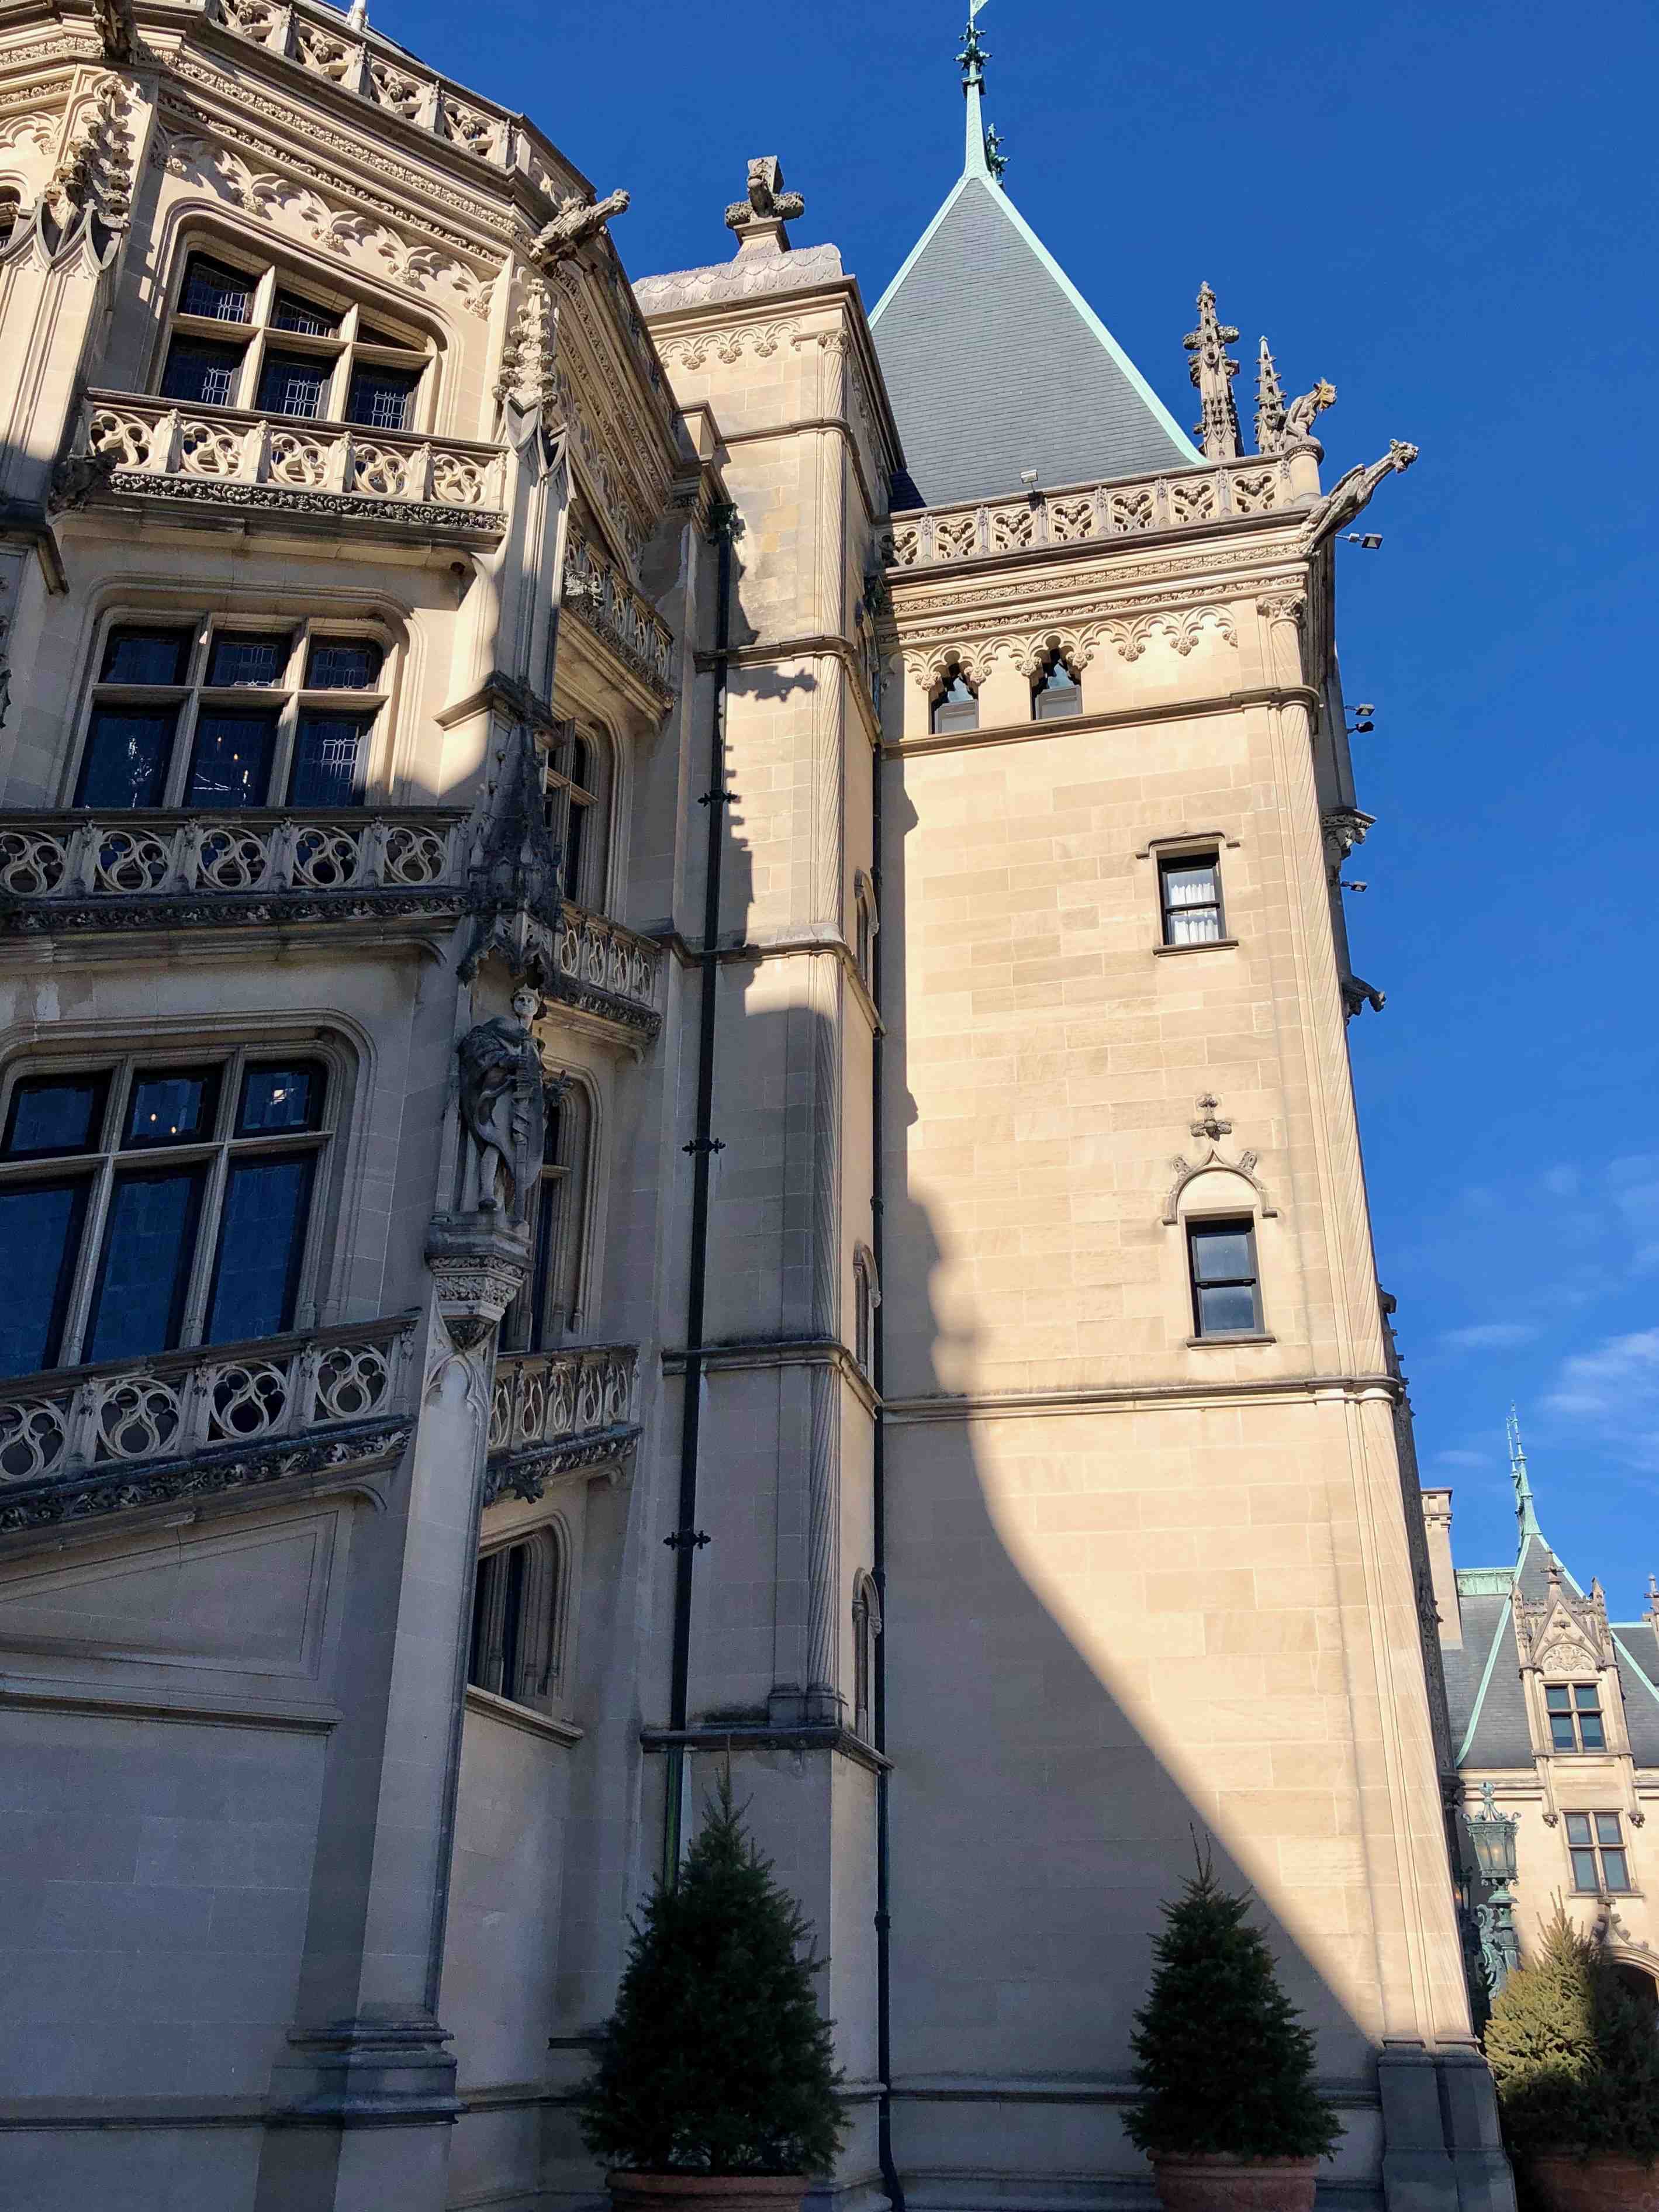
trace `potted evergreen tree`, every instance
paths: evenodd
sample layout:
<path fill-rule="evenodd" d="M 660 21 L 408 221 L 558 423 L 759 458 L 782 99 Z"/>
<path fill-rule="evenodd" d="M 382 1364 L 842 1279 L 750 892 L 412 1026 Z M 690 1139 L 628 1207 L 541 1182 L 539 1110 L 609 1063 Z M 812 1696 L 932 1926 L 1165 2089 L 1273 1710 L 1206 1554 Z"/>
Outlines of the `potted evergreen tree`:
<path fill-rule="evenodd" d="M 801 2203 L 810 2176 L 832 2168 L 844 2132 L 830 2026 L 819 2013 L 812 1982 L 823 1965 L 812 1949 L 812 1929 L 744 1833 L 727 1774 L 673 1886 L 659 1885 L 635 1927 L 618 1998 L 580 2107 L 586 2144 L 611 2167 L 606 2179 L 617 2212 L 670 2212 L 674 2202 L 695 2200 L 698 2212 L 786 2212 Z"/>
<path fill-rule="evenodd" d="M 1574 1929 L 1559 1901 L 1535 1959 L 1510 1973 L 1494 2000 L 1484 2043 L 1494 2077 L 1506 2146 L 1522 2166 L 1545 2212 L 1659 2212 L 1659 2031 L 1652 2011 L 1622 1984 L 1613 1963 L 1600 1944 Z"/>
<path fill-rule="evenodd" d="M 1178 1900 L 1164 1906 L 1164 1927 L 1154 1943 L 1155 1973 L 1132 2039 L 1137 2097 L 1125 2120 L 1132 2141 L 1152 2160 L 1160 2199 L 1167 2212 L 1312 2212 L 1317 2160 L 1330 2154 L 1343 2130 L 1315 2087 L 1315 2039 L 1279 1986 L 1270 1948 L 1248 1918 L 1253 1899 L 1223 1889 L 1206 1852 Z"/>

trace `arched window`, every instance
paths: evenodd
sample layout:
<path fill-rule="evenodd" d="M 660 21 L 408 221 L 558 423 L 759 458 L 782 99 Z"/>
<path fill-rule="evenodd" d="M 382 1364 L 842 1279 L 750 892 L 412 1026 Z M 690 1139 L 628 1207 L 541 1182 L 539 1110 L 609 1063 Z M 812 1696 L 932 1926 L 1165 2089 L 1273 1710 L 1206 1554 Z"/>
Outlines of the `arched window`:
<path fill-rule="evenodd" d="M 415 328 L 392 326 L 380 313 L 307 274 L 290 276 L 274 264 L 216 245 L 188 252 L 170 319 L 159 385 L 160 396 L 196 405 L 223 405 L 294 418 L 345 422 L 390 433 L 413 431 L 431 421 L 433 343 Z"/>
<path fill-rule="evenodd" d="M 606 888 L 605 872 L 610 775 L 608 747 L 598 733 L 568 721 L 561 724 L 547 754 L 544 770 L 545 812 L 549 833 L 561 856 L 561 887 L 564 898 L 592 911 L 603 911 Z"/>
<path fill-rule="evenodd" d="M 1074 716 L 1081 712 L 1080 683 L 1067 664 L 1062 649 L 1056 647 L 1047 654 L 1031 689 L 1033 718 L 1044 720 Z"/>
<path fill-rule="evenodd" d="M 532 1249 L 526 1286 L 504 1317 L 501 1342 L 506 1349 L 537 1351 L 554 1348 L 571 1340 L 579 1328 L 583 1230 L 586 1206 L 591 1123 L 588 1094 L 578 1081 L 549 1085 L 543 1164 L 528 1211 Z"/>
<path fill-rule="evenodd" d="M 873 941 L 879 924 L 873 881 L 865 870 L 855 871 L 854 884 L 855 921 L 855 961 L 859 976 L 867 989 L 873 988 Z"/>
<path fill-rule="evenodd" d="M 873 1322 L 875 1308 L 879 1304 L 881 1294 L 873 1255 L 866 1246 L 860 1244 L 855 1249 L 854 1259 L 854 1356 L 860 1367 L 867 1375 L 871 1372 L 873 1347 Z"/>
<path fill-rule="evenodd" d="M 873 1741 L 873 1687 L 875 1671 L 874 1638 L 883 1632 L 879 1595 L 872 1575 L 860 1571 L 854 1581 L 852 1612 L 854 1638 L 854 1733 L 865 1741 Z"/>
<path fill-rule="evenodd" d="M 485 1553 L 478 1564 L 475 1591 L 467 1680 L 473 1686 L 520 1705 L 547 1709 L 557 1692 L 562 1621 L 562 1555 L 556 1534 L 548 1527 Z"/>
<path fill-rule="evenodd" d="M 958 664 L 952 663 L 946 672 L 944 681 L 933 698 L 931 713 L 931 728 L 935 734 L 974 730 L 980 726 L 977 692 L 963 675 Z"/>
<path fill-rule="evenodd" d="M 0 247 L 3 247 L 9 240 L 21 217 L 21 195 L 16 187 L 0 187 Z"/>

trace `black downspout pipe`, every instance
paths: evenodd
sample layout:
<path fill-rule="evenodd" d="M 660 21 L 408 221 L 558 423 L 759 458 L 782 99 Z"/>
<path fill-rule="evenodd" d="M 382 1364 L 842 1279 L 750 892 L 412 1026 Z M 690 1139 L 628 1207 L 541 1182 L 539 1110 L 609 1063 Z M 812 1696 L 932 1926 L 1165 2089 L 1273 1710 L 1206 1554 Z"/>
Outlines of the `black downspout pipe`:
<path fill-rule="evenodd" d="M 703 925 L 700 951 L 701 988 L 695 1136 L 684 1148 L 693 1158 L 693 1186 L 677 1527 L 666 1541 L 674 1549 L 676 1562 L 670 1731 L 677 1738 L 687 1729 L 693 1569 L 696 1553 L 708 1540 L 696 1527 L 710 1174 L 713 1154 L 720 1148 L 711 1134 L 719 958 L 718 944 L 726 791 L 724 775 L 734 507 L 727 505 L 715 507 L 710 520 L 718 544 L 718 586 L 708 789 L 699 801 L 708 814 Z M 675 1881 L 683 1848 L 681 1813 L 686 1747 L 676 1740 L 668 1746 L 662 1872 L 665 1886 Z"/>
<path fill-rule="evenodd" d="M 884 1761 L 877 1772 L 877 1997 L 878 2150 L 883 2184 L 894 2212 L 905 2212 L 905 2198 L 891 2148 L 890 1774 Z M 884 1422 L 881 1410 L 884 1380 L 883 1305 L 878 1301 L 871 1315 L 872 1381 L 878 1405 L 872 1445 L 872 1575 L 880 1608 L 882 1633 L 874 1639 L 872 1701 L 874 1748 L 884 1755 L 886 1749 L 886 1650 L 890 1627 L 885 1568 L 885 1507 Z M 884 1281 L 884 1228 L 883 1117 L 884 1054 L 881 932 L 878 927 L 872 935 L 869 981 L 878 1018 L 872 1039 L 872 1246 L 878 1285 Z M 878 745 L 872 766 L 872 878 L 878 921 L 881 908 L 883 834 L 882 796 L 883 758 Z"/>

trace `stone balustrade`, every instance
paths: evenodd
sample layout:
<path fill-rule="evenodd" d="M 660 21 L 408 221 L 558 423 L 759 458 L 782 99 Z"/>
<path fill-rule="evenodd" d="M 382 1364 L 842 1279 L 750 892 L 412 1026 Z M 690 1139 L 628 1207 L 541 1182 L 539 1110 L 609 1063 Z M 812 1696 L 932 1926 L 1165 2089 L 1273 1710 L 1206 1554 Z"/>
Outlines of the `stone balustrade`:
<path fill-rule="evenodd" d="M 1250 456 L 1192 471 L 1146 479 L 1071 486 L 997 501 L 944 506 L 894 517 L 886 556 L 890 567 L 906 569 L 1163 532 L 1279 512 L 1296 504 L 1289 462 L 1279 456 Z"/>
<path fill-rule="evenodd" d="M 413 1316 L 404 1317 L 40 1374 L 0 1384 L 0 1534 L 306 1474 L 327 1474 L 396 1455 L 409 1435 L 406 1380 Z"/>
<path fill-rule="evenodd" d="M 402 52 L 394 53 L 355 35 L 344 18 L 331 9 L 284 5 L 282 0 L 206 0 L 208 17 L 242 39 L 297 63 L 301 68 L 425 131 L 497 169 L 525 168 L 528 155 L 510 113 L 437 77 Z"/>
<path fill-rule="evenodd" d="M 113 496 L 155 498 L 337 518 L 356 516 L 426 530 L 458 531 L 468 536 L 498 534 L 504 529 L 505 447 L 218 407 L 184 405 L 143 395 L 99 390 L 87 393 L 72 456 L 60 474 L 72 499 L 103 491 Z"/>
<path fill-rule="evenodd" d="M 465 816 L 458 810 L 355 810 L 327 814 L 260 810 L 234 811 L 138 810 L 112 813 L 0 813 L 0 934 L 39 935 L 96 928 L 131 929 L 406 911 L 459 915 L 465 897 Z"/>
<path fill-rule="evenodd" d="M 595 990 L 644 1008 L 655 1008 L 663 954 L 659 945 L 604 917 L 566 902 L 561 908 L 561 925 L 555 940 L 554 955 L 559 975 L 578 990 Z"/>
<path fill-rule="evenodd" d="M 584 623 L 641 679 L 650 691 L 665 705 L 675 695 L 672 672 L 673 635 L 668 626 L 616 567 L 600 556 L 586 540 L 573 533 L 568 548 L 563 578 L 563 606 Z"/>
<path fill-rule="evenodd" d="M 614 1459 L 636 1437 L 637 1351 L 631 1346 L 570 1347 L 550 1352 L 504 1352 L 497 1360 L 490 1412 L 486 1496 L 489 1501 L 507 1491 L 524 1497 L 537 1497 L 548 1477 Z"/>

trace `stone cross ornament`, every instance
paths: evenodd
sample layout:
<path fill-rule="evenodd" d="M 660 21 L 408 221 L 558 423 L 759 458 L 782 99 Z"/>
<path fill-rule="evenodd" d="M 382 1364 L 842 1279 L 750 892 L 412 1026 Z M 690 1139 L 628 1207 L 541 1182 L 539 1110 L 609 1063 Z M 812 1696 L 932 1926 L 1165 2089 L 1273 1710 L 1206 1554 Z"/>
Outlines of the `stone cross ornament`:
<path fill-rule="evenodd" d="M 805 204 L 800 193 L 785 191 L 781 163 L 775 155 L 751 158 L 747 164 L 747 198 L 727 205 L 725 224 L 738 234 L 740 246 L 767 238 L 786 250 L 789 244 L 783 225 L 802 216 Z"/>

